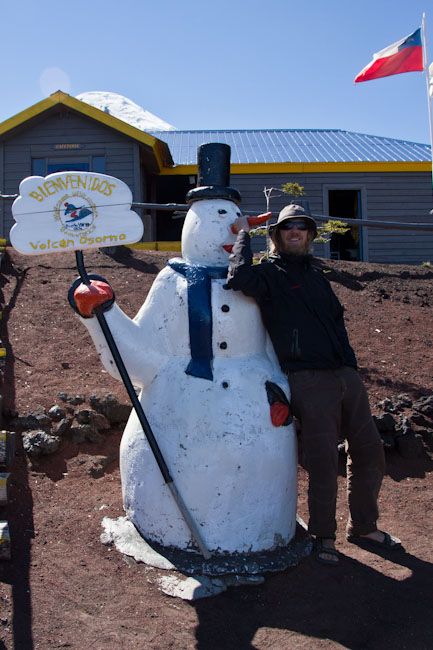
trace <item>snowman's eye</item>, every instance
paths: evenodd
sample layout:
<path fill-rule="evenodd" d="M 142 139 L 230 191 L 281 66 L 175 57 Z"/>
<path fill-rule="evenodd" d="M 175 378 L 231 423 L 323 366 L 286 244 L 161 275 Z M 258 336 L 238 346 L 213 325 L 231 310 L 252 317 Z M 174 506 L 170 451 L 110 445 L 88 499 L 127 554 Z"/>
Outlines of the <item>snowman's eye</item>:
<path fill-rule="evenodd" d="M 239 217 L 241 217 L 241 212 L 237 212 L 236 215 Z"/>
<path fill-rule="evenodd" d="M 225 214 L 228 212 L 224 209 L 219 209 L 218 212 L 220 214 Z"/>

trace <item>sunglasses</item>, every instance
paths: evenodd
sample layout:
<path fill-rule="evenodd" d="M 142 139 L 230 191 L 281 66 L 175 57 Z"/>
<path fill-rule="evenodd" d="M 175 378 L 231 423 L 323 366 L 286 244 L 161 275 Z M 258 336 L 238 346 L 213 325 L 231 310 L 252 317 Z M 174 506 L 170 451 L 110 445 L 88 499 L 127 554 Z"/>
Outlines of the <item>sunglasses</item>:
<path fill-rule="evenodd" d="M 282 230 L 290 230 L 294 228 L 296 226 L 298 230 L 308 230 L 309 228 L 308 224 L 304 221 L 287 221 L 283 223 L 278 227 Z"/>

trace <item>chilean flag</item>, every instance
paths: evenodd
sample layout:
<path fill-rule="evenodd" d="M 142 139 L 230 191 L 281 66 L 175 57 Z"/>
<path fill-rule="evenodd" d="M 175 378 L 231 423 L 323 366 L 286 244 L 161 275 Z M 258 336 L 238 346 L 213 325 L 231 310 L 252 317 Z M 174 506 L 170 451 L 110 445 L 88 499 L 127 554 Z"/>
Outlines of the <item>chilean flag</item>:
<path fill-rule="evenodd" d="M 357 76 L 353 82 L 356 83 L 412 71 L 423 71 L 423 57 L 421 37 L 421 28 L 419 28 L 408 36 L 376 53 L 373 56 L 373 61 L 368 64 Z"/>

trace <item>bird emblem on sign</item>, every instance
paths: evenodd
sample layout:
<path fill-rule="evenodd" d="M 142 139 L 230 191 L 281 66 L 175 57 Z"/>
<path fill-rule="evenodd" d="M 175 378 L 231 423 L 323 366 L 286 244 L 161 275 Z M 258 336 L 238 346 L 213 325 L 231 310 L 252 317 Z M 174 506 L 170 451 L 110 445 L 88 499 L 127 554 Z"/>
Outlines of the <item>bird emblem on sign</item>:
<path fill-rule="evenodd" d="M 90 198 L 81 192 L 74 192 L 71 196 L 66 195 L 61 198 L 56 207 L 55 212 L 55 218 L 60 220 L 62 224 L 62 229 L 65 234 L 76 235 L 86 233 L 90 233 L 94 228 L 93 224 L 97 215 L 96 206 Z"/>
<path fill-rule="evenodd" d="M 64 214 L 66 217 L 69 213 L 71 216 L 71 218 L 66 220 L 66 223 L 71 223 L 80 220 L 89 215 L 92 214 L 92 210 L 85 206 L 80 206 L 82 207 L 77 208 L 71 203 L 66 202 L 64 205 L 66 209 L 65 208 Z"/>

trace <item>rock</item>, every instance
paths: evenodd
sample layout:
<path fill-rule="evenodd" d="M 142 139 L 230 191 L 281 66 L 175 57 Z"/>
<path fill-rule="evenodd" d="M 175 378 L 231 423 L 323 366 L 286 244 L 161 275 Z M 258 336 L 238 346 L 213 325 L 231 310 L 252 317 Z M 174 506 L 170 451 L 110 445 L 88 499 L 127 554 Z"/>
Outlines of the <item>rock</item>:
<path fill-rule="evenodd" d="M 86 473 L 94 478 L 99 478 L 103 476 L 106 468 L 109 464 L 114 458 L 109 457 L 100 455 L 101 456 L 90 457 L 89 460 L 90 465 L 89 466 Z"/>
<path fill-rule="evenodd" d="M 106 431 L 110 429 L 111 425 L 109 421 L 105 416 L 100 413 L 92 412 L 91 421 L 92 425 L 99 431 Z"/>
<path fill-rule="evenodd" d="M 86 441 L 97 444 L 102 442 L 103 440 L 103 436 L 99 433 L 92 427 L 91 426 L 91 430 L 86 436 Z"/>
<path fill-rule="evenodd" d="M 50 435 L 42 430 L 36 430 L 34 431 L 30 431 L 24 434 L 22 438 L 24 449 L 29 456 L 36 457 L 43 455 L 53 454 L 60 447 L 60 437 Z"/>
<path fill-rule="evenodd" d="M 428 428 L 421 430 L 417 431 L 417 434 L 421 435 L 424 442 L 431 451 L 433 451 L 433 429 L 429 428 Z"/>
<path fill-rule="evenodd" d="M 394 431 L 397 422 L 393 416 L 389 412 L 379 416 L 373 415 L 373 419 L 380 433 L 381 432 L 389 432 Z"/>
<path fill-rule="evenodd" d="M 68 433 L 68 436 L 73 443 L 78 444 L 83 443 L 86 438 L 86 428 L 89 428 L 88 425 L 79 425 L 77 426 L 71 426 Z"/>
<path fill-rule="evenodd" d="M 424 417 L 421 413 L 416 413 L 416 412 L 411 414 L 410 418 L 411 422 L 418 426 L 424 427 L 428 427 L 432 423 L 429 420 Z"/>
<path fill-rule="evenodd" d="M 413 403 L 413 409 L 418 412 L 431 419 L 433 419 L 433 395 L 429 395 L 422 398 Z"/>
<path fill-rule="evenodd" d="M 80 405 L 84 403 L 85 401 L 85 397 L 82 395 L 77 395 L 73 397 L 68 397 L 68 402 L 73 405 Z"/>
<path fill-rule="evenodd" d="M 62 392 L 57 392 L 57 397 L 64 402 L 68 402 L 70 404 L 75 405 L 79 405 L 85 402 L 85 397 L 82 395 L 78 395 L 71 397 L 66 393 Z"/>
<path fill-rule="evenodd" d="M 69 432 L 69 436 L 72 442 L 76 444 L 82 443 L 86 441 L 93 443 L 101 442 L 103 438 L 93 426 L 89 424 L 80 424 L 77 426 L 71 426 Z"/>
<path fill-rule="evenodd" d="M 411 407 L 412 405 L 412 401 L 408 395 L 404 394 L 399 394 L 395 399 L 394 403 L 393 404 L 393 408 L 396 410 L 392 412 L 397 412 L 399 413 Z"/>
<path fill-rule="evenodd" d="M 422 436 L 411 433 L 404 435 L 398 436 L 395 440 L 395 445 L 398 452 L 403 458 L 410 459 L 414 459 L 424 454 L 424 447 L 422 439 Z"/>
<path fill-rule="evenodd" d="M 88 409 L 82 409 L 75 412 L 75 418 L 79 424 L 90 424 L 91 421 L 90 416 L 91 411 Z"/>
<path fill-rule="evenodd" d="M 31 413 L 24 416 L 19 416 L 15 419 L 11 423 L 14 428 L 18 431 L 29 431 L 39 429 L 41 429 L 48 433 L 51 431 L 51 419 L 47 415 L 39 413 Z"/>
<path fill-rule="evenodd" d="M 411 425 L 411 421 L 406 416 L 402 416 L 399 421 L 396 425 L 395 429 L 395 433 L 396 437 L 406 436 L 406 435 L 414 433 Z"/>
<path fill-rule="evenodd" d="M 395 448 L 402 457 L 409 459 L 413 459 L 421 456 L 424 452 L 423 437 L 419 434 L 414 433 L 410 419 L 403 415 L 396 426 L 395 439 Z"/>
<path fill-rule="evenodd" d="M 98 412 L 105 416 L 109 421 L 115 424 L 124 424 L 128 420 L 132 407 L 130 404 L 121 404 L 112 393 L 105 391 L 101 391 L 101 392 L 90 395 L 89 400 L 90 405 Z"/>
<path fill-rule="evenodd" d="M 379 407 L 384 411 L 391 413 L 396 413 L 398 412 L 394 404 L 389 398 L 385 398 L 384 400 L 379 403 Z"/>
<path fill-rule="evenodd" d="M 95 430 L 105 430 L 110 429 L 111 426 L 109 420 L 102 414 L 90 409 L 81 409 L 75 413 L 75 418 L 79 424 L 88 424 L 92 426 Z"/>
<path fill-rule="evenodd" d="M 409 395 L 405 394 L 401 394 L 397 396 L 396 400 L 396 405 L 398 404 L 397 403 L 403 405 L 401 406 L 405 408 L 409 408 L 411 407 L 413 402 L 412 401 Z"/>
<path fill-rule="evenodd" d="M 37 414 L 35 417 L 37 423 L 38 423 L 39 427 L 48 432 L 50 431 L 51 427 L 51 419 L 48 415 L 44 414 Z"/>
<path fill-rule="evenodd" d="M 72 420 L 66 417 L 64 417 L 56 426 L 54 431 L 56 435 L 61 437 L 65 435 L 69 430 L 71 426 L 72 422 Z"/>
<path fill-rule="evenodd" d="M 54 405 L 49 409 L 48 414 L 52 421 L 58 422 L 64 418 L 66 414 L 64 409 L 57 405 Z"/>

